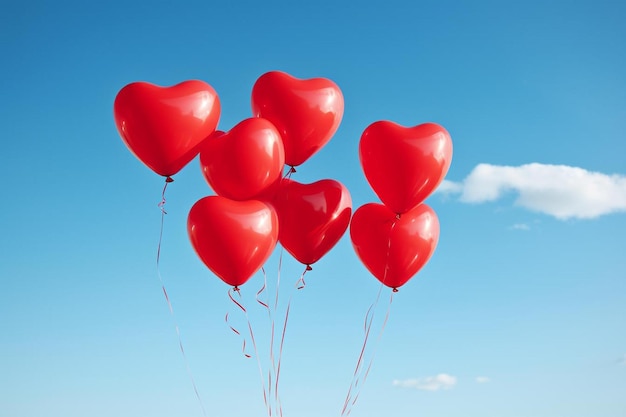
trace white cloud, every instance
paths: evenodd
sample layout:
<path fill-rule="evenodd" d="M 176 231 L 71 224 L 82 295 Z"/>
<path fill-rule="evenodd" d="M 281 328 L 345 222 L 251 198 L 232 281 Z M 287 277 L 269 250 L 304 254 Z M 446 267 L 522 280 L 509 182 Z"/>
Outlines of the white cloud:
<path fill-rule="evenodd" d="M 401 380 L 394 380 L 392 385 L 404 388 L 410 388 L 419 390 L 436 391 L 442 389 L 446 390 L 454 387 L 457 382 L 457 378 L 447 374 L 443 373 L 435 376 L 431 376 L 422 378 L 416 378 Z"/>
<path fill-rule="evenodd" d="M 527 224 L 523 223 L 519 223 L 511 226 L 511 229 L 515 230 L 519 230 L 526 231 L 530 230 L 530 226 Z"/>
<path fill-rule="evenodd" d="M 479 376 L 475 378 L 475 379 L 477 383 L 486 383 L 490 382 L 490 378 L 488 377 L 483 376 Z"/>
<path fill-rule="evenodd" d="M 437 192 L 448 193 L 459 193 L 463 191 L 463 185 L 459 183 L 454 182 L 447 180 L 443 180 L 437 189 Z"/>
<path fill-rule="evenodd" d="M 626 175 L 609 175 L 569 166 L 532 163 L 519 166 L 501 166 L 486 164 L 478 164 L 462 182 L 444 181 L 437 192 L 447 194 L 460 194 L 460 201 L 467 203 L 480 203 L 496 201 L 509 193 L 517 194 L 515 204 L 530 210 L 550 215 L 562 220 L 573 218 L 589 219 L 616 212 L 626 212 Z"/>

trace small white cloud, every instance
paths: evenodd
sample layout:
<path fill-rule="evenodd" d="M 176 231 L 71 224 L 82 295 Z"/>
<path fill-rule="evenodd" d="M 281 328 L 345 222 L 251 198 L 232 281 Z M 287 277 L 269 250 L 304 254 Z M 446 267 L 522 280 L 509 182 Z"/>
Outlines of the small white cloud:
<path fill-rule="evenodd" d="M 486 383 L 490 382 L 490 378 L 488 377 L 483 376 L 479 376 L 475 378 L 475 379 L 477 383 Z"/>
<path fill-rule="evenodd" d="M 478 164 L 462 182 L 444 181 L 438 192 L 446 194 L 459 194 L 460 201 L 467 203 L 480 203 L 496 201 L 509 193 L 517 194 L 515 204 L 530 210 L 550 215 L 562 220 L 573 218 L 589 219 L 612 213 L 626 211 L 626 175 L 609 175 L 571 166 L 531 163 L 519 166 L 501 166 L 486 164 Z"/>
<path fill-rule="evenodd" d="M 440 193 L 448 194 L 452 194 L 461 193 L 463 190 L 463 185 L 460 183 L 455 182 L 447 180 L 443 180 L 441 184 L 438 187 L 436 191 Z"/>
<path fill-rule="evenodd" d="M 519 223 L 511 226 L 510 228 L 514 230 L 519 230 L 526 231 L 530 230 L 530 226 L 527 224 L 523 223 Z"/>
<path fill-rule="evenodd" d="M 392 385 L 403 388 L 410 388 L 419 390 L 436 391 L 441 389 L 445 390 L 453 388 L 457 382 L 457 378 L 447 374 L 443 373 L 435 376 L 431 376 L 422 378 L 416 378 L 401 380 L 394 380 Z"/>

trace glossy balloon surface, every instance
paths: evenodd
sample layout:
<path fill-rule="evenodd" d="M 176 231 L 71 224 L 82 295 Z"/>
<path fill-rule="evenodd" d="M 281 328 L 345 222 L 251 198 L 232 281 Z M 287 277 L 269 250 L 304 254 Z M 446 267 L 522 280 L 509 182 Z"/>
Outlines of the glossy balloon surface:
<path fill-rule="evenodd" d="M 279 217 L 280 228 L 279 239 L 284 248 L 301 263 L 308 265 L 315 263 L 331 250 L 347 230 L 350 221 L 352 209 L 352 201 L 347 188 L 337 181 L 328 179 L 323 180 L 310 184 L 302 184 L 292 180 L 286 179 L 281 182 L 273 201 Z"/>
<path fill-rule="evenodd" d="M 274 124 L 280 133 L 285 147 L 285 160 L 287 165 L 296 166 L 300 165 L 321 149 L 331 138 L 338 128 L 342 118 L 344 109 L 344 98 L 339 88 L 333 81 L 323 78 L 299 79 L 283 72 L 273 71 L 264 74 L 257 80 L 253 87 L 251 101 L 253 114 L 258 117 L 266 118 Z"/>
<path fill-rule="evenodd" d="M 399 288 L 412 278 L 426 263 L 430 259 L 436 248 L 439 237 L 439 223 L 435 212 L 425 204 L 421 204 L 397 218 L 395 213 L 382 204 L 368 203 L 355 211 L 350 228 L 350 235 L 354 249 L 361 261 L 374 276 L 385 285 L 392 288 Z"/>
<path fill-rule="evenodd" d="M 144 82 L 136 82 L 127 85 L 118 92 L 114 104 L 114 118 L 119 134 L 126 145 L 135 156 L 156 173 L 163 176 L 170 176 L 176 174 L 198 154 L 202 142 L 215 131 L 220 117 L 220 102 L 216 92 L 208 83 L 196 80 L 190 80 L 170 87 L 162 87 Z"/>
<path fill-rule="evenodd" d="M 405 213 L 423 201 L 434 191 L 444 178 L 450 166 L 452 157 L 452 143 L 449 133 L 442 127 L 434 123 L 427 123 L 412 127 L 404 127 L 389 121 L 378 121 L 367 127 L 362 134 L 359 146 L 359 156 L 364 173 L 371 187 L 383 203 L 396 213 Z"/>
<path fill-rule="evenodd" d="M 278 218 L 274 209 L 270 206 L 257 200 L 241 201 L 235 201 L 219 196 L 209 196 L 201 199 L 194 204 L 189 213 L 187 227 L 190 240 L 197 254 L 207 267 L 228 285 L 239 286 L 245 283 L 255 272 L 259 270 L 269 257 L 277 244 L 278 234 Z"/>
<path fill-rule="evenodd" d="M 210 137 L 204 144 L 200 153 L 200 165 L 205 178 L 213 190 L 219 195 L 236 200 L 247 200 L 259 195 L 281 178 L 285 161 L 283 144 L 280 135 L 272 123 L 262 118 L 250 118 L 241 122 L 227 132 L 218 132 Z"/>

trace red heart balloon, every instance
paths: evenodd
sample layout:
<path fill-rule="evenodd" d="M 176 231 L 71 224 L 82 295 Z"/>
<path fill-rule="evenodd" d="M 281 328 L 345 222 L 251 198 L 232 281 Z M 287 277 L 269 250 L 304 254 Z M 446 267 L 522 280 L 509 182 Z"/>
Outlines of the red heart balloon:
<path fill-rule="evenodd" d="M 281 178 L 284 165 L 284 149 L 280 135 L 272 123 L 262 118 L 250 118 L 241 122 L 226 133 L 221 132 L 213 135 L 204 143 L 200 155 L 200 164 L 205 178 L 214 191 L 219 195 L 235 200 L 247 200 L 253 198 L 261 193 Z"/>
<path fill-rule="evenodd" d="M 433 254 L 439 240 L 439 223 L 436 214 L 429 206 L 422 204 L 399 216 L 383 204 L 368 203 L 357 209 L 353 216 L 350 228 L 350 235 L 354 249 L 361 261 L 374 276 L 386 286 L 396 289 L 403 285 L 409 280 L 423 267 Z"/>
<path fill-rule="evenodd" d="M 350 221 L 352 206 L 351 198 L 347 189 L 339 182 L 328 179 L 309 184 L 302 184 L 292 180 L 286 179 L 281 182 L 273 202 L 278 214 L 280 227 L 279 240 L 285 249 L 300 262 L 307 265 L 315 263 L 331 249 L 345 233 Z"/>
<path fill-rule="evenodd" d="M 270 206 L 257 200 L 241 201 L 235 201 L 219 196 L 209 196 L 201 199 L 192 206 L 188 216 L 187 228 L 191 243 L 200 258 L 208 268 L 227 284 L 236 287 L 245 283 L 266 262 L 276 245 L 278 237 L 278 218 L 274 209 Z"/>
<path fill-rule="evenodd" d="M 119 91 L 114 102 L 114 115 L 116 126 L 125 144 L 135 156 L 156 173 L 163 176 L 170 176 L 176 174 L 198 154 L 200 143 L 216 130 L 220 114 L 220 101 L 213 87 L 202 81 L 190 80 L 170 87 L 162 87 L 144 82 L 136 82 L 127 85 Z"/>
<path fill-rule="evenodd" d="M 433 123 L 427 123 L 412 127 L 404 127 L 389 121 L 378 121 L 367 127 L 362 134 L 359 146 L 360 161 L 365 175 L 371 187 L 383 203 L 396 213 L 405 213 L 426 199 L 443 180 L 451 164 L 452 152 L 452 143 L 449 133 L 442 127 Z"/>
<path fill-rule="evenodd" d="M 342 119 L 344 108 L 343 96 L 338 86 L 333 82 L 324 78 L 316 78 L 304 80 L 295 78 L 283 72 L 274 71 L 263 74 L 253 86 L 251 102 L 253 114 L 258 117 L 266 118 L 274 124 L 280 133 L 284 144 L 286 165 L 297 166 L 304 162 L 323 147 L 331 138 L 336 131 Z"/>

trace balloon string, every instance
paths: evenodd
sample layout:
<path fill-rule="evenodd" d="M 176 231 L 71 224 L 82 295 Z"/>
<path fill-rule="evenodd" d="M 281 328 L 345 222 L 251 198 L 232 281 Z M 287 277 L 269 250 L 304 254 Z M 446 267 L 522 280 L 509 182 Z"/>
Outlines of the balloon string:
<path fill-rule="evenodd" d="M 268 399 L 267 391 L 266 387 L 259 355 L 257 347 L 251 322 L 248 314 L 246 309 L 243 305 L 243 301 L 239 302 L 232 296 L 232 291 L 236 291 L 239 296 L 240 300 L 242 300 L 240 289 L 236 286 L 233 288 L 229 289 L 228 293 L 229 297 L 233 303 L 239 307 L 243 312 L 246 318 L 248 326 L 250 336 L 253 347 L 254 353 L 256 357 L 263 390 L 263 394 L 264 402 L 266 408 L 269 416 L 271 417 L 272 411 Z M 243 353 L 248 359 L 251 355 Z M 238 334 L 240 334 L 237 330 L 230 327 Z M 244 340 L 244 350 L 245 348 L 245 338 Z"/>
<path fill-rule="evenodd" d="M 386 281 L 389 268 L 389 259 L 391 251 L 391 235 L 400 217 L 398 213 L 392 221 L 387 245 L 386 262 L 383 277 L 375 300 L 366 313 L 364 329 L 364 340 L 350 386 L 344 402 L 341 416 L 349 415 L 352 406 L 356 401 L 360 390 L 356 393 L 356 397 L 352 400 L 352 391 L 357 389 L 359 383 L 364 384 L 365 377 L 361 382 L 360 376 L 362 369 L 363 359 L 365 355 L 368 343 L 371 327 L 375 314 L 376 309 L 379 302 L 383 287 Z M 365 375 L 368 373 L 372 363 L 371 360 Z M 382 329 L 378 336 L 382 335 Z M 398 291 L 394 288 L 393 293 Z M 389 312 L 388 310 L 387 317 Z"/>
<path fill-rule="evenodd" d="M 282 352 L 291 302 L 291 296 L 287 306 L 280 343 L 278 359 L 275 356 L 274 351 L 276 332 L 276 324 L 275 319 L 278 309 L 280 288 L 282 265 L 284 249 L 282 246 L 279 253 L 277 277 L 273 310 L 273 316 L 270 312 L 271 329 L 270 342 L 270 361 L 272 365 L 272 370 L 274 374 L 274 398 L 276 405 L 276 411 L 279 416 L 282 417 L 283 411 L 278 389 Z M 291 179 L 292 175 L 297 172 L 295 166 L 290 166 L 286 174 L 282 177 L 281 181 Z M 296 285 L 299 289 L 304 288 L 304 284 L 303 277 L 299 277 L 302 281 L 302 285 Z M 268 379 L 271 380 L 271 371 Z"/>
<path fill-rule="evenodd" d="M 166 202 L 165 194 L 168 184 L 175 181 L 169 176 L 167 177 L 166 177 L 164 186 L 162 192 L 162 196 L 161 200 L 158 204 L 158 206 L 161 210 L 163 214 L 167 214 L 167 213 L 164 209 Z"/>
<path fill-rule="evenodd" d="M 267 310 L 269 319 L 271 323 L 272 329 L 272 339 L 273 341 L 274 325 L 274 320 L 273 315 L 271 309 L 269 305 L 269 296 L 267 302 L 260 299 L 261 294 L 267 290 L 267 274 L 263 266 L 261 269 L 264 279 L 263 285 L 256 295 L 256 301 Z M 270 359 L 272 367 L 268 367 L 268 375 L 267 384 L 268 390 L 267 394 L 268 400 L 270 404 L 270 411 L 274 405 L 271 404 L 272 400 L 272 371 L 275 367 L 272 350 L 272 346 L 273 342 L 271 342 L 270 349 Z M 275 374 L 275 368 L 274 371 Z"/>
<path fill-rule="evenodd" d="M 352 398 L 352 391 L 358 386 L 358 376 L 360 372 L 368 341 L 373 318 L 374 317 L 373 310 L 375 310 L 378 299 L 378 296 L 375 302 L 368 309 L 365 317 L 364 330 L 364 339 L 354 371 L 347 395 L 344 401 L 344 405 L 340 416 L 344 416 L 349 409 L 349 405 Z M 380 285 L 379 294 L 381 292 L 383 285 Z"/>
<path fill-rule="evenodd" d="M 164 208 L 166 201 L 165 194 L 168 184 L 174 181 L 169 175 L 166 179 L 162 192 L 161 200 L 158 206 L 161 211 L 160 231 L 157 249 L 156 264 L 158 278 L 172 319 L 174 323 L 175 329 L 177 335 L 179 348 L 181 352 L 188 376 L 190 379 L 196 397 L 200 405 L 203 415 L 207 417 L 206 411 L 190 367 L 188 359 L 186 355 L 179 326 L 175 316 L 172 304 L 167 292 L 160 270 L 160 259 L 162 242 L 164 227 L 164 218 L 167 213 Z"/>
<path fill-rule="evenodd" d="M 275 385 L 275 389 L 274 387 L 277 402 L 278 412 L 279 417 L 283 416 L 282 406 L 280 401 L 279 390 L 279 386 L 280 374 L 283 350 L 290 310 L 291 304 L 293 297 L 293 292 L 288 301 L 280 342 L 279 349 L 276 372 Z M 306 284 L 304 277 L 307 272 L 312 270 L 312 266 L 308 265 L 307 264 L 304 270 L 294 286 L 296 290 L 301 290 L 305 288 Z"/>
<path fill-rule="evenodd" d="M 391 251 L 391 243 L 392 239 L 391 238 L 392 234 L 401 215 L 399 214 L 398 213 L 392 221 L 392 224 L 389 231 L 389 237 L 387 245 L 387 250 L 385 260 L 386 258 L 384 273 L 383 272 L 383 277 L 382 284 L 386 284 L 387 275 L 389 271 L 389 259 Z M 380 293 L 379 291 L 379 295 L 380 297 Z"/>
<path fill-rule="evenodd" d="M 359 383 L 359 377 L 367 347 L 372 324 L 377 306 L 379 302 L 382 291 L 384 285 L 381 282 L 375 301 L 371 304 L 366 313 L 364 323 L 364 339 L 353 375 L 349 389 L 345 399 L 343 408 L 341 413 L 342 417 L 347 412 L 349 412 L 349 408 L 352 397 L 352 391 L 356 389 Z"/>
<path fill-rule="evenodd" d="M 275 297 L 273 308 L 270 305 L 269 296 L 267 302 L 260 299 L 261 294 L 267 290 L 267 274 L 264 267 L 261 268 L 264 277 L 264 281 L 263 285 L 256 295 L 256 301 L 267 310 L 269 320 L 271 325 L 269 353 L 270 365 L 272 366 L 268 366 L 268 372 L 267 381 L 268 385 L 267 397 L 269 398 L 270 410 L 273 409 L 272 399 L 274 399 L 278 405 L 280 401 L 277 392 L 272 393 L 273 383 L 273 375 L 277 375 L 276 360 L 274 355 L 275 327 L 275 315 L 277 311 L 279 298 L 280 279 L 280 275 L 282 263 L 282 248 L 281 248 L 278 265 L 278 272 Z"/>
<path fill-rule="evenodd" d="M 169 183 L 173 182 L 173 179 L 171 177 L 167 177 L 162 191 L 161 201 L 158 204 L 158 206 L 161 211 L 161 217 L 159 238 L 157 250 L 156 262 L 157 266 L 157 272 L 159 272 L 159 279 L 162 281 L 159 270 L 159 265 L 161 249 L 162 239 L 164 227 L 164 218 L 167 213 L 165 210 L 166 199 L 165 196 L 166 190 Z"/>
<path fill-rule="evenodd" d="M 282 404 L 280 400 L 279 389 L 279 383 L 281 366 L 283 345 L 289 316 L 291 298 L 287 306 L 281 339 L 279 352 L 276 372 L 275 383 L 275 389 L 277 412 L 279 417 L 283 417 Z"/>
<path fill-rule="evenodd" d="M 278 265 L 277 281 L 275 299 L 274 307 L 274 311 L 276 311 L 278 306 L 279 296 L 279 290 L 281 278 L 281 274 L 283 255 L 283 248 L 281 247 L 279 256 Z"/>
<path fill-rule="evenodd" d="M 395 290 L 391 292 L 389 302 L 383 323 L 379 331 L 378 336 L 374 345 L 372 353 L 366 370 L 362 380 L 361 381 L 361 387 L 363 387 L 371 369 L 377 350 L 379 343 L 382 338 L 382 336 L 389 318 L 391 307 L 393 300 L 393 294 L 398 291 L 394 289 Z M 349 416 L 352 410 L 352 408 L 356 403 L 362 389 L 359 388 L 347 411 L 345 415 Z M 359 381 L 357 380 L 355 387 L 359 384 Z"/>
<path fill-rule="evenodd" d="M 256 295 L 256 301 L 261 305 L 266 308 L 269 313 L 269 308 L 268 303 L 265 302 L 259 299 L 260 295 L 264 292 L 265 292 L 267 285 L 267 276 L 264 268 L 261 268 L 264 277 L 264 281 L 263 285 Z"/>
<path fill-rule="evenodd" d="M 246 341 L 245 337 L 241 335 L 240 331 L 236 329 L 233 325 L 230 324 L 229 317 L 229 312 L 227 312 L 225 316 L 225 322 L 234 333 L 239 336 L 243 338 L 242 345 L 242 353 L 246 358 L 250 358 L 252 356 L 246 352 Z M 236 301 L 232 299 L 232 296 L 231 299 L 235 303 L 239 305 Z"/>
<path fill-rule="evenodd" d="M 281 246 L 279 253 L 277 277 L 273 309 L 268 308 L 268 313 L 271 325 L 270 328 L 270 359 L 271 367 L 268 371 L 269 392 L 271 398 L 272 386 L 275 386 L 274 393 L 274 400 L 277 414 L 282 415 L 282 409 L 276 383 L 272 385 L 272 371 L 274 376 L 274 381 L 277 381 L 277 368 L 276 359 L 274 352 L 276 325 L 275 317 L 277 313 L 279 300 L 281 275 L 283 255 L 283 249 Z"/>
<path fill-rule="evenodd" d="M 272 365 L 272 370 L 274 374 L 274 381 L 277 381 L 277 370 L 276 359 L 274 355 L 275 331 L 275 317 L 277 313 L 279 298 L 283 253 L 283 248 L 281 247 L 279 254 L 278 264 L 277 279 L 273 312 L 274 313 L 270 313 L 271 328 L 270 347 L 270 361 Z M 274 397 L 275 405 L 277 409 L 277 414 L 282 417 L 282 408 L 277 387 L 277 382 L 275 382 Z"/>
<path fill-rule="evenodd" d="M 290 167 L 287 173 L 283 177 L 283 179 L 290 179 L 292 175 L 292 174 L 296 173 L 296 168 L 294 166 L 290 166 Z"/>

